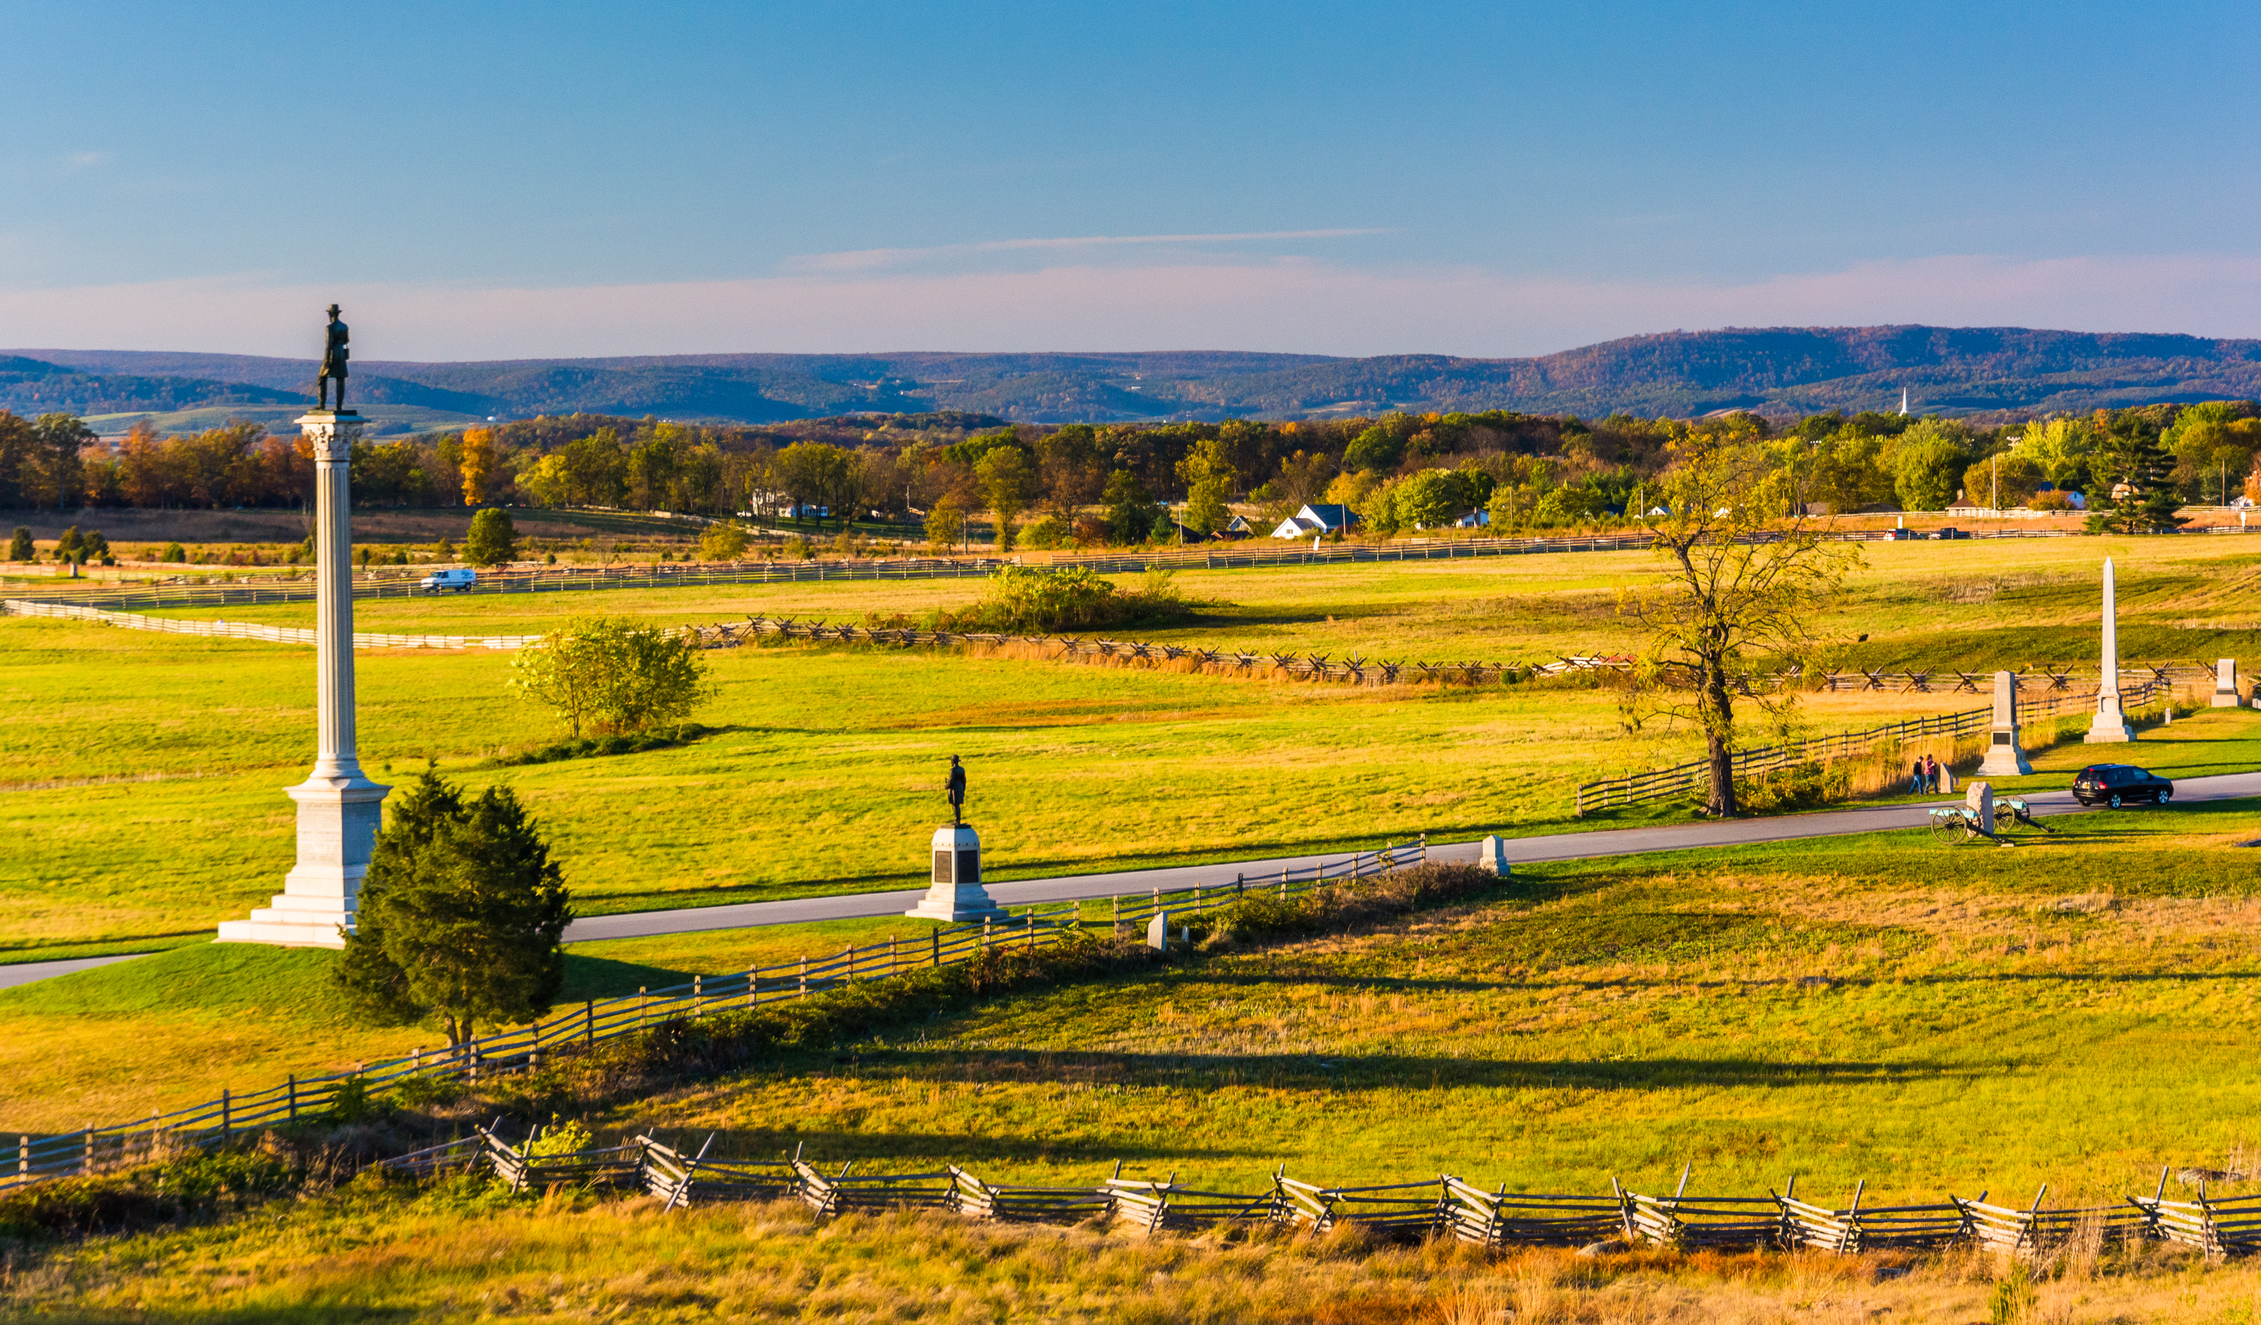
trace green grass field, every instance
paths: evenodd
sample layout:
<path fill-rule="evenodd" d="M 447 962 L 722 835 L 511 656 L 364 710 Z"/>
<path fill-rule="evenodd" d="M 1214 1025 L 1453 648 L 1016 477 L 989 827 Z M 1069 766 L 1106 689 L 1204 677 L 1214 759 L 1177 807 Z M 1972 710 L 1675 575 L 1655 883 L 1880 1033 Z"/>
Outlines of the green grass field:
<path fill-rule="evenodd" d="M 1847 666 L 1989 669 L 2050 661 L 2094 663 L 2101 560 L 2116 558 L 2124 656 L 2168 660 L 2261 655 L 2261 613 L 2250 606 L 2261 583 L 2261 540 L 2185 537 L 1862 544 L 1863 567 L 1848 579 L 1846 597 L 1819 624 L 1845 641 L 1836 660 Z M 1636 624 L 1618 612 L 1618 590 L 1655 579 L 1659 564 L 1648 552 L 1626 551 L 1447 561 L 1180 572 L 1176 580 L 1189 596 L 1217 603 L 1189 626 L 1121 632 L 1134 637 L 1228 647 L 1395 659 L 1547 662 L 1559 656 L 1635 651 L 1643 640 Z M 453 596 L 356 604 L 360 629 L 399 632 L 538 632 L 581 612 L 619 612 L 675 623 L 767 615 L 861 623 L 867 615 L 920 617 L 937 608 L 963 606 L 980 596 L 979 580 L 803 583 L 489 598 Z M 162 613 L 310 626 L 312 604 L 168 611 Z"/>
<path fill-rule="evenodd" d="M 920 878 L 948 754 L 966 757 L 992 869 L 1000 879 L 1378 844 L 1428 831 L 1458 841 L 1506 826 L 1568 823 L 1571 785 L 1599 763 L 1636 766 L 1686 757 L 1687 734 L 1622 735 L 1610 697 L 1594 690 L 1405 688 L 1384 692 L 973 657 L 876 657 L 858 649 L 785 647 L 712 654 L 720 697 L 699 716 L 721 732 L 686 747 L 541 765 L 480 769 L 496 751 L 536 747 L 562 734 L 548 716 L 503 691 L 508 658 L 481 653 L 366 654 L 358 660 L 362 759 L 379 780 L 411 778 L 429 756 L 474 785 L 508 780 L 541 818 L 584 913 L 909 886 Z M 293 808 L 281 790 L 302 778 L 313 736 L 311 650 L 11 618 L 0 625 L 0 864 L 0 952 L 19 961 L 184 941 L 274 893 L 293 856 Z"/>

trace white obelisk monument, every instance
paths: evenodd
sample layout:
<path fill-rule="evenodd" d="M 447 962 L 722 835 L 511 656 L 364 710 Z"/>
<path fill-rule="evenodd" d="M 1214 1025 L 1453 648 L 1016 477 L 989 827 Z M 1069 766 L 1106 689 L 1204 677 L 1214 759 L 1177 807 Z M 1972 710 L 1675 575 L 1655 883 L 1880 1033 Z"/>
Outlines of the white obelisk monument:
<path fill-rule="evenodd" d="M 220 924 L 218 941 L 343 948 L 343 931 L 352 928 L 360 886 L 369 865 L 387 787 L 365 778 L 356 757 L 349 474 L 350 448 L 362 420 L 353 411 L 319 409 L 297 420 L 315 452 L 317 515 L 317 755 L 308 780 L 286 791 L 297 804 L 297 859 L 281 893 L 272 896 L 269 907 L 254 910 L 248 920 Z"/>
<path fill-rule="evenodd" d="M 2136 732 L 2124 714 L 2119 683 L 2119 660 L 2116 629 L 2116 594 L 2113 562 L 2107 557 L 2103 567 L 2101 688 L 2098 697 L 2098 710 L 2084 739 L 2085 744 L 2135 742 Z"/>

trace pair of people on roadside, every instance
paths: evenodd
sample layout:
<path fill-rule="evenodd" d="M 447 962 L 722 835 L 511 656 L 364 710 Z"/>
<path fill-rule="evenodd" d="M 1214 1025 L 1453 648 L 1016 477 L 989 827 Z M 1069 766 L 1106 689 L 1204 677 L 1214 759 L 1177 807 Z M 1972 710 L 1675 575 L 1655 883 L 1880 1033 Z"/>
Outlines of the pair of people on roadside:
<path fill-rule="evenodd" d="M 1932 755 L 1916 757 L 1912 767 L 1909 794 L 1943 793 L 1951 789 L 1952 772 L 1944 769 Z"/>

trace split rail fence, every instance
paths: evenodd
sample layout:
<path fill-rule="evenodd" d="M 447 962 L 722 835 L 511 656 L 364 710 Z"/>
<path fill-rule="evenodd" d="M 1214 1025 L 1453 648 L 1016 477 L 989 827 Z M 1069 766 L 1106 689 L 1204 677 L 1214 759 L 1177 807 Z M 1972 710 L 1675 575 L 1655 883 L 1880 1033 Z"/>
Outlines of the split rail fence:
<path fill-rule="evenodd" d="M 1927 715 L 1853 732 L 1831 734 L 1732 752 L 1733 774 L 1738 779 L 1796 765 L 1841 759 L 1870 753 L 1915 739 L 1950 739 L 1990 729 L 1993 709 L 1989 706 L 1945 714 Z M 1701 795 L 1710 789 L 1710 762 L 1698 760 L 1662 769 L 1582 784 L 1576 788 L 1576 812 Z M 2068 689 L 2018 703 L 2019 722 L 2056 715 L 2070 707 L 2092 703 L 2096 691 L 2079 692 Z M 2125 703 L 2134 708 L 2173 691 L 2177 682 L 2154 679 L 2122 688 Z"/>
<path fill-rule="evenodd" d="M 1270 547 L 1251 541 L 1124 554 L 1061 554 L 1014 559 L 917 557 L 803 562 L 669 563 L 588 568 L 560 567 L 485 573 L 468 592 L 484 594 L 558 592 L 822 581 L 983 578 L 1010 564 L 1049 567 L 1085 566 L 1101 574 L 1138 573 L 1150 569 L 1227 569 L 1473 558 L 1644 549 L 1653 541 L 1647 533 L 1447 539 Z M 301 577 L 278 578 L 262 583 L 136 585 L 122 588 L 107 583 L 62 581 L 35 591 L 50 601 L 102 600 L 112 608 L 281 603 L 312 600 L 315 594 L 310 570 Z M 356 572 L 352 596 L 375 599 L 417 596 L 416 581 L 432 568 L 423 565 L 405 573 L 365 569 Z M 1962 532 L 1964 538 L 2069 537 L 2064 530 L 2002 530 Z M 1877 541 L 1894 531 L 1837 531 L 1829 536 L 1839 541 Z"/>
<path fill-rule="evenodd" d="M 288 1077 L 284 1083 L 244 1094 L 223 1090 L 219 1098 L 185 1108 L 69 1132 L 18 1136 L 12 1165 L 0 1148 L 0 1191 L 52 1178 L 89 1174 L 105 1167 L 154 1161 L 178 1147 L 214 1148 L 267 1127 L 320 1120 L 343 1093 L 350 1099 L 413 1079 L 474 1080 L 537 1068 L 548 1058 L 678 1020 L 725 1014 L 933 968 L 973 962 L 988 954 L 1055 944 L 1082 927 L 1082 901 L 1039 905 L 983 923 L 936 927 L 924 935 L 849 947 L 837 954 L 715 976 L 617 998 L 588 1001 L 526 1026 L 470 1040 L 463 1045 L 371 1063 L 349 1072 Z M 1237 880 L 1234 884 L 1116 894 L 1101 925 L 1141 927 L 1159 913 L 1175 918 L 1216 912 L 1253 893 L 1290 899 L 1427 861 L 1426 834 L 1420 839 Z"/>
<path fill-rule="evenodd" d="M 1058 657 L 1118 658 L 1172 662 L 1189 659 L 1201 667 L 1241 673 L 1277 670 L 1293 677 L 1375 686 L 1421 681 L 1481 684 L 1517 676 L 1547 676 L 1582 671 L 1630 668 L 1631 660 L 1620 656 L 1564 658 L 1541 664 L 1370 661 L 1362 656 L 1339 658 L 1319 654 L 1265 653 L 1140 642 L 858 626 L 751 617 L 743 624 L 723 623 L 668 628 L 668 634 L 690 633 L 703 648 L 734 648 L 756 635 L 798 640 L 878 645 L 944 647 L 968 643 L 994 646 L 1017 645 L 1056 652 Z M 0 614 L 83 620 L 125 629 L 303 645 L 317 643 L 315 629 L 234 622 L 162 618 L 81 605 L 10 599 L 0 601 Z M 360 649 L 515 650 L 540 642 L 542 635 L 419 635 L 355 632 L 353 646 Z"/>
<path fill-rule="evenodd" d="M 1034 1186 L 992 1182 L 957 1164 L 918 1172 L 856 1173 L 853 1160 L 828 1173 L 796 1151 L 770 1161 L 713 1157 L 715 1133 L 689 1154 L 644 1133 L 621 1145 L 560 1152 L 544 1148 L 538 1126 L 518 1143 L 503 1138 L 498 1120 L 457 1141 L 378 1163 L 381 1168 L 421 1176 L 486 1169 L 516 1192 L 563 1185 L 638 1188 L 663 1201 L 665 1209 L 736 1201 L 798 1199 L 820 1219 L 863 1210 L 935 1210 L 981 1221 L 1068 1224 L 1100 1222 L 1141 1234 L 1269 1223 L 1313 1235 L 1354 1225 L 1385 1241 L 1416 1241 L 1441 1236 L 1490 1247 L 1581 1246 L 1616 1238 L 1630 1245 L 1682 1249 L 1808 1249 L 1837 1254 L 1933 1250 L 1961 1243 L 2015 1255 L 2035 1255 L 2091 1230 L 2100 1237 L 2147 1238 L 2190 1246 L 2216 1258 L 2261 1250 L 2261 1196 L 2209 1200 L 2203 1181 L 2196 1202 L 2167 1202 L 2165 1170 L 2156 1194 L 2106 1206 L 2045 1209 L 2046 1184 L 2025 1209 L 1988 1204 L 1987 1194 L 1914 1205 L 1864 1206 L 1865 1182 L 1857 1184 L 1846 1207 L 1830 1207 L 1796 1197 L 1796 1179 L 1762 1196 L 1688 1195 L 1689 1169 L 1670 1196 L 1636 1192 L 1613 1180 L 1607 1194 L 1488 1190 L 1447 1173 L 1418 1181 L 1338 1186 L 1291 1177 L 1282 1165 L 1265 1188 L 1237 1193 L 1182 1184 L 1174 1171 L 1163 1178 L 1124 1177 L 1122 1163 L 1092 1186 Z"/>

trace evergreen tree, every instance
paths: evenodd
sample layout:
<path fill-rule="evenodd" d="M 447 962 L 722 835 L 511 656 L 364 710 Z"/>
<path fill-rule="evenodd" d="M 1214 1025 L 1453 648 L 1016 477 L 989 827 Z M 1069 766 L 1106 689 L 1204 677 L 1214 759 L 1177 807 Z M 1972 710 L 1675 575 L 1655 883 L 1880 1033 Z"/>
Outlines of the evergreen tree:
<path fill-rule="evenodd" d="M 391 814 L 381 831 L 335 978 L 355 1004 L 378 1018 L 405 1021 L 434 1016 L 453 1047 L 473 1039 L 477 1026 L 534 1020 L 547 1013 L 563 984 L 561 936 L 572 915 L 569 895 L 543 841 L 510 788 L 492 786 L 471 800 L 429 768 Z"/>
<path fill-rule="evenodd" d="M 8 557 L 11 562 L 30 562 L 36 558 L 36 550 L 31 530 L 25 526 L 16 526 L 13 532 Z"/>
<path fill-rule="evenodd" d="M 2156 423 L 2133 412 L 2121 412 L 2109 421 L 2088 462 L 2096 481 L 2086 528 L 2092 533 L 2143 534 L 2174 531 L 2183 521 L 2176 513 L 2184 502 L 2171 483 L 2173 460 L 2163 445 Z"/>
<path fill-rule="evenodd" d="M 478 512 L 472 520 L 464 547 L 464 560 L 473 566 L 487 567 L 509 562 L 516 558 L 515 527 L 507 512 L 493 507 Z"/>

